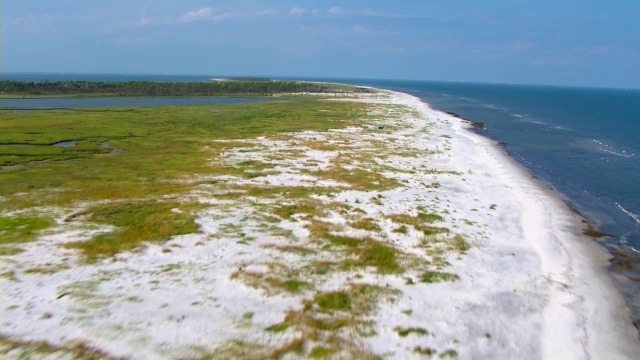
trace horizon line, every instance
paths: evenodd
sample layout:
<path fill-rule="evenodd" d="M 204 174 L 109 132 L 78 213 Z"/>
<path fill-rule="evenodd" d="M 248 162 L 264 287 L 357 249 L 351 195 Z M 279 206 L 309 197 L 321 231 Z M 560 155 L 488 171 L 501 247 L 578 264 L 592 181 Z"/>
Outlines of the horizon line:
<path fill-rule="evenodd" d="M 213 78 L 231 78 L 254 77 L 281 80 L 300 80 L 309 79 L 309 81 L 326 80 L 344 80 L 367 81 L 398 81 L 421 82 L 456 83 L 487 85 L 535 86 L 546 87 L 588 88 L 591 89 L 631 90 L 640 90 L 640 86 L 636 87 L 624 87 L 585 85 L 556 84 L 536 83 L 503 82 L 456 80 L 418 79 L 382 77 L 381 78 L 363 77 L 344 77 L 291 75 L 289 76 L 273 75 L 232 75 L 198 74 L 174 73 L 161 73 L 105 72 L 58 72 L 36 71 L 5 71 L 0 73 L 0 80 L 4 80 L 4 74 L 55 75 L 80 75 L 143 76 L 175 76 L 196 77 L 200 76 Z"/>

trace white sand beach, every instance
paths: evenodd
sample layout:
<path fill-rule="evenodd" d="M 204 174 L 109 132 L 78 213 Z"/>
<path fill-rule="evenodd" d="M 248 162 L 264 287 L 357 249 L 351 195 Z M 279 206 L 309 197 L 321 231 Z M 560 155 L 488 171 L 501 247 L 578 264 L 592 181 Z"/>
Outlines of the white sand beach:
<path fill-rule="evenodd" d="M 640 359 L 640 341 L 629 317 L 629 311 L 606 271 L 608 257 L 595 242 L 582 234 L 584 221 L 512 159 L 494 142 L 469 130 L 469 122 L 431 109 L 413 95 L 383 91 L 347 99 L 371 103 L 376 123 L 339 130 L 293 133 L 244 141 L 248 144 L 210 159 L 231 164 L 255 159 L 275 166 L 267 175 L 248 180 L 218 175 L 189 195 L 207 206 L 197 220 L 203 233 L 178 236 L 163 245 L 154 245 L 91 264 L 78 264 L 78 255 L 58 245 L 85 238 L 110 228 L 62 220 L 82 209 L 48 209 L 59 217 L 59 226 L 23 248 L 25 252 L 1 258 L 0 279 L 0 334 L 15 343 L 0 342 L 0 356 L 18 358 L 40 341 L 52 346 L 50 358 L 74 358 L 74 345 L 93 350 L 105 357 L 141 359 L 215 358 L 348 358 L 571 359 Z M 355 266 L 338 268 L 332 265 L 351 255 L 312 238 L 314 225 L 322 224 L 332 236 L 390 246 L 401 253 L 402 272 Z M 383 178 L 395 180 L 399 186 L 374 190 L 353 189 L 338 181 L 319 178 L 314 172 L 337 164 L 350 171 L 376 169 Z M 239 198 L 222 197 L 238 185 L 251 185 L 284 192 L 280 199 L 264 198 L 248 193 Z M 287 189 L 298 185 L 339 190 L 301 200 L 287 197 Z M 301 204 L 323 208 L 321 212 L 296 213 L 273 219 L 273 207 Z M 428 234 L 406 219 L 418 219 L 421 213 L 433 214 L 434 234 Z M 345 294 L 347 305 L 327 305 L 328 295 Z M 279 284 L 295 284 L 304 284 L 295 291 L 285 291 Z M 372 226 L 355 226 L 355 219 L 366 219 Z"/>

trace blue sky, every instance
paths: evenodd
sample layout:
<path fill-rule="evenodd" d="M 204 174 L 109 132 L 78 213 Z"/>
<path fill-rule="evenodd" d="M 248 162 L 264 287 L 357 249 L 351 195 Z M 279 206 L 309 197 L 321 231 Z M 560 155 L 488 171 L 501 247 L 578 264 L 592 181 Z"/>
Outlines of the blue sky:
<path fill-rule="evenodd" d="M 521 0 L 321 1 L 224 1 L 202 0 L 5 0 L 0 3 L 1 37 L 0 71 L 5 72 L 59 72 L 245 75 L 415 79 L 621 87 L 640 87 L 640 1 L 634 0 Z"/>

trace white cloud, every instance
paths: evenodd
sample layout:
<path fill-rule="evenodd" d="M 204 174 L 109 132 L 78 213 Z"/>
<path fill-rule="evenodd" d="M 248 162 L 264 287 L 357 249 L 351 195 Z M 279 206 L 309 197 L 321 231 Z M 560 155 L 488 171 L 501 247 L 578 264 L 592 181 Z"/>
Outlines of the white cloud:
<path fill-rule="evenodd" d="M 292 16 L 299 15 L 301 15 L 305 13 L 306 11 L 305 9 L 297 6 L 295 6 L 287 13 Z"/>
<path fill-rule="evenodd" d="M 274 16 L 278 13 L 276 10 L 272 9 L 267 9 L 255 13 L 254 16 L 255 17 L 270 17 Z"/>
<path fill-rule="evenodd" d="M 379 36 L 393 34 L 398 34 L 398 31 L 392 31 L 388 29 L 378 30 L 371 30 L 361 25 L 357 24 L 353 26 L 353 31 L 356 33 L 366 35 L 375 36 Z"/>
<path fill-rule="evenodd" d="M 358 11 L 359 16 L 360 15 L 367 16 L 375 16 L 376 14 L 375 12 L 369 9 L 365 9 Z"/>
<path fill-rule="evenodd" d="M 523 41 L 518 41 L 512 45 L 512 51 L 517 53 L 526 52 L 527 52 L 532 49 L 533 45 L 531 42 Z"/>
<path fill-rule="evenodd" d="M 206 7 L 196 10 L 190 11 L 181 16 L 180 19 L 181 22 L 190 22 L 206 20 L 213 18 L 214 10 L 212 7 Z"/>
<path fill-rule="evenodd" d="M 151 24 L 155 19 L 152 17 L 148 15 L 147 8 L 148 7 L 144 6 L 139 10 L 140 15 L 140 19 L 138 23 L 138 25 L 143 26 Z"/>
<path fill-rule="evenodd" d="M 367 33 L 369 32 L 366 28 L 361 25 L 356 25 L 353 27 L 353 31 L 357 33 Z"/>
<path fill-rule="evenodd" d="M 337 6 L 333 6 L 326 12 L 331 15 L 338 15 L 343 13 L 344 11 L 343 9 Z"/>

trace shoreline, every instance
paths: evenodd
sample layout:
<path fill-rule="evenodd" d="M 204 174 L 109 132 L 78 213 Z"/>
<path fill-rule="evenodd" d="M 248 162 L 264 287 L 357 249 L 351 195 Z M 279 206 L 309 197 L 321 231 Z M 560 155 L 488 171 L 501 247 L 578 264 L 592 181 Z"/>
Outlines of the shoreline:
<path fill-rule="evenodd" d="M 493 141 L 517 167 L 525 169 L 532 178 L 562 202 L 573 212 L 577 215 L 582 223 L 580 227 L 582 237 L 587 239 L 596 244 L 608 256 L 608 260 L 603 266 L 613 281 L 617 292 L 621 293 L 629 309 L 632 322 L 637 331 L 640 339 L 640 286 L 638 274 L 640 274 L 640 252 L 630 244 L 621 245 L 611 241 L 619 238 L 620 233 L 608 232 L 604 229 L 601 220 L 594 216 L 590 216 L 588 211 L 580 210 L 573 200 L 560 191 L 550 180 L 546 180 L 535 172 L 535 168 L 528 168 L 532 164 L 525 160 L 523 162 L 519 160 L 517 155 L 511 152 L 506 144 L 485 134 L 486 127 L 484 123 L 465 118 L 454 112 L 432 109 L 459 119 L 470 122 L 469 130 L 482 137 Z M 619 210 L 638 222 L 637 217 L 616 203 Z"/>
<path fill-rule="evenodd" d="M 476 146 L 489 153 L 498 163 L 502 162 L 513 173 L 514 187 L 518 179 L 522 180 L 522 190 L 542 204 L 525 210 L 525 214 L 537 212 L 539 216 L 547 216 L 554 219 L 549 222 L 562 234 L 546 234 L 549 238 L 544 240 L 545 244 L 536 244 L 541 255 L 545 276 L 556 283 L 551 302 L 546 310 L 545 323 L 551 329 L 563 329 L 562 321 L 580 314 L 574 314 L 567 307 L 574 302 L 573 295 L 583 297 L 584 307 L 587 311 L 584 330 L 589 343 L 586 349 L 591 358 L 626 358 L 631 355 L 637 356 L 639 347 L 637 329 L 631 324 L 631 312 L 619 289 L 615 286 L 614 281 L 607 268 L 613 255 L 608 253 L 591 237 L 584 234 L 584 230 L 589 230 L 591 224 L 574 209 L 570 208 L 554 191 L 510 156 L 505 148 L 496 141 L 478 133 L 480 126 L 471 120 L 461 118 L 457 115 L 436 110 L 420 99 L 415 97 L 431 111 L 467 123 L 466 126 L 452 126 L 455 133 L 474 142 Z M 549 331 L 543 340 L 543 358 L 557 357 L 561 352 L 566 350 L 558 339 L 561 335 L 572 337 L 576 334 Z M 616 355 L 615 350 L 622 349 L 629 344 L 629 353 L 621 352 Z M 575 286 L 576 295 L 567 290 L 567 286 Z M 573 358 L 571 352 L 562 354 L 561 358 Z M 557 254 L 558 247 L 563 248 L 564 255 Z M 526 190 L 526 182 L 530 182 L 533 188 Z M 581 327 L 575 327 L 573 331 L 579 331 Z M 565 327 L 563 331 L 572 331 Z"/>
<path fill-rule="evenodd" d="M 346 128 L 298 132 L 246 139 L 211 140 L 231 144 L 220 153 L 211 152 L 211 163 L 227 165 L 262 163 L 264 173 L 248 178 L 217 174 L 193 176 L 197 185 L 187 199 L 205 205 L 196 220 L 201 233 L 175 236 L 165 244 L 148 244 L 139 251 L 126 252 L 88 264 L 76 264 L 77 255 L 60 245 L 114 230 L 109 226 L 89 226 L 81 220 L 63 221 L 84 208 L 55 209 L 59 227 L 23 247 L 25 251 L 0 264 L 2 295 L 0 306 L 0 354 L 19 358 L 20 352 L 5 353 L 6 342 L 26 350 L 42 341 L 63 352 L 76 345 L 117 357 L 143 356 L 149 359 L 302 356 L 317 352 L 345 358 L 421 358 L 425 355 L 465 358 L 511 359 L 516 358 L 609 359 L 640 359 L 640 346 L 625 303 L 605 269 L 608 255 L 580 231 L 581 219 L 493 141 L 469 130 L 469 123 L 431 108 L 416 96 L 384 90 L 375 94 L 359 94 L 342 100 L 369 103 L 368 120 Z M 299 188 L 317 188 L 311 195 L 287 195 Z M 353 181 L 367 181 L 358 188 Z"/>

